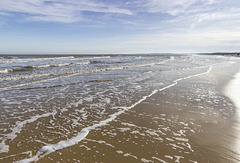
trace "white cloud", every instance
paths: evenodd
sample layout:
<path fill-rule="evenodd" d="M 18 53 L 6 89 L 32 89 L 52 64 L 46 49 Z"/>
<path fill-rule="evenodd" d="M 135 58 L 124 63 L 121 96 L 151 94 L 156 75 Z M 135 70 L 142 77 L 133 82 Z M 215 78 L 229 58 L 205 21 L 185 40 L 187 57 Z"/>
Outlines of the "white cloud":
<path fill-rule="evenodd" d="M 0 15 L 7 16 L 5 15 L 10 15 L 8 13 L 4 12 L 0 12 Z"/>
<path fill-rule="evenodd" d="M 168 52 L 193 51 L 205 52 L 220 48 L 225 49 L 239 49 L 240 32 L 240 1 L 234 0 L 144 0 L 139 0 L 135 1 L 129 0 L 120 0 L 116 1 L 112 0 L 0 0 L 0 15 L 20 13 L 24 13 L 26 20 L 35 21 L 61 22 L 68 23 L 91 19 L 93 22 L 74 24 L 89 27 L 93 33 L 100 30 L 104 30 L 101 35 L 91 36 L 100 40 L 96 45 L 96 49 L 104 51 L 104 49 L 112 49 L 112 51 L 127 52 Z M 89 42 L 85 41 L 90 45 L 85 48 L 92 52 L 93 41 Z M 109 26 L 113 27 L 107 37 L 103 37 Z M 9 21 L 6 17 L 2 16 L 4 21 Z M 114 42 L 113 37 L 120 38 Z M 99 14 L 89 14 L 89 12 L 95 12 Z M 112 15 L 117 13 L 117 17 Z M 100 29 L 95 31 L 96 27 Z M 78 47 L 76 45 L 76 52 Z M 103 40 L 106 40 L 105 44 Z M 68 44 L 74 44 L 72 42 Z"/>
<path fill-rule="evenodd" d="M 36 21 L 42 21 L 51 22 L 55 22 L 70 23 L 76 22 L 82 19 L 79 17 L 80 18 L 74 17 L 58 16 L 52 16 L 46 15 L 48 16 L 32 16 L 27 18 L 27 20 Z"/>
<path fill-rule="evenodd" d="M 133 14 L 132 12 L 126 9 L 123 9 L 116 6 L 111 5 L 98 2 L 82 0 L 81 1 L 75 0 L 70 0 L 66 1 L 60 0 L 20 0 L 22 1 L 16 0 L 3 0 L 1 1 L 0 2 L 0 10 L 2 13 L 11 12 L 27 13 L 28 15 L 27 19 L 29 20 L 44 21 L 65 22 L 65 23 L 74 22 L 81 20 L 81 12 L 83 11 L 98 12 L 104 13 L 121 14 L 125 14 L 129 15 Z"/>
<path fill-rule="evenodd" d="M 144 12 L 159 15 L 159 19 L 149 23 L 143 28 L 150 29 L 144 34 L 138 34 L 133 36 L 125 42 L 126 46 L 133 49 L 141 51 L 150 52 L 185 52 L 192 51 L 199 52 L 230 51 L 234 49 L 239 50 L 240 30 L 240 3 L 237 3 L 233 0 L 226 1 L 218 0 L 167 0 L 143 0 L 139 11 L 144 9 Z M 165 14 L 172 15 L 166 19 Z"/>
<path fill-rule="evenodd" d="M 139 8 L 136 12 L 138 11 L 139 13 L 143 12 L 158 15 L 158 19 L 155 18 L 153 22 L 147 21 L 149 25 L 143 26 L 149 29 L 160 29 L 168 31 L 177 31 L 185 29 L 186 30 L 190 29 L 201 28 L 205 30 L 209 28 L 224 29 L 238 28 L 240 31 L 240 3 L 237 3 L 233 0 L 224 1 L 222 0 L 167 0 L 169 1 L 163 0 L 142 0 L 141 3 L 142 4 L 138 3 Z M 172 15 L 167 17 L 165 14 Z"/>
<path fill-rule="evenodd" d="M 240 16 L 240 9 L 234 8 L 225 10 L 219 11 L 217 11 L 209 13 L 203 13 L 198 15 L 199 20 L 204 21 L 226 21 L 230 22 L 234 20 L 237 21 L 239 20 Z"/>
<path fill-rule="evenodd" d="M 186 12 L 192 8 L 200 7 L 205 5 L 209 5 L 213 4 L 214 0 L 167 0 L 169 1 L 163 0 L 147 0 L 143 3 L 145 3 L 145 7 L 147 8 L 148 12 L 157 13 L 157 12 L 166 13 L 172 15 L 178 15 L 178 14 Z"/>
<path fill-rule="evenodd" d="M 133 36 L 124 42 L 126 47 L 129 47 L 129 49 L 138 50 L 144 52 L 207 52 L 222 51 L 231 49 L 239 49 L 240 31 L 218 30 L 207 30 L 209 31 L 193 30 L 195 31 L 177 32 L 168 33 L 162 32 L 157 32 L 153 34 L 141 34 Z"/>
<path fill-rule="evenodd" d="M 238 8 L 221 8 L 221 10 L 214 10 L 204 11 L 188 14 L 178 16 L 171 20 L 166 21 L 168 24 L 174 26 L 175 24 L 182 27 L 183 28 L 188 29 L 188 28 L 192 29 L 196 29 L 196 28 L 204 30 L 209 29 L 213 29 L 220 30 L 218 29 L 229 30 L 240 30 L 240 9 Z"/>

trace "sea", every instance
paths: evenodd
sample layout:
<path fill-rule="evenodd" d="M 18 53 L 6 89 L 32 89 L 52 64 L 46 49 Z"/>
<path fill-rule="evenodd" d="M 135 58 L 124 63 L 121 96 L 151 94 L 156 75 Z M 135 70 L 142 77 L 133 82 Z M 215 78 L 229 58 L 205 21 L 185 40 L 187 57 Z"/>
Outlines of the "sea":
<path fill-rule="evenodd" d="M 160 92 L 165 91 L 178 85 L 181 81 L 190 79 L 190 78 L 209 74 L 214 67 L 239 63 L 239 58 L 216 55 L 178 54 L 153 55 L 148 54 L 144 55 L 51 55 L 30 55 L 0 56 L 0 162 L 26 162 L 39 161 L 50 158 L 48 161 L 58 162 L 49 156 L 58 154 L 59 162 L 68 156 L 64 151 L 73 148 L 72 153 L 78 153 L 78 148 L 86 151 L 93 151 L 96 153 L 95 160 L 88 161 L 86 157 L 90 155 L 82 152 L 73 160 L 66 159 L 65 162 L 109 162 L 100 158 L 106 156 L 111 160 L 114 154 L 109 155 L 106 151 L 98 149 L 97 145 L 90 148 L 87 144 L 93 143 L 106 146 L 111 149 L 116 156 L 120 155 L 124 158 L 128 157 L 138 162 L 170 162 L 178 162 L 184 155 L 194 153 L 190 143 L 184 136 L 183 131 L 179 131 L 178 139 L 175 140 L 186 144 L 181 148 L 181 144 L 171 146 L 174 139 L 166 138 L 170 146 L 175 149 L 181 151 L 178 157 L 171 156 L 171 152 L 159 158 L 157 152 L 148 153 L 150 159 L 145 158 L 135 155 L 137 149 L 132 149 L 125 154 L 124 149 L 119 149 L 108 139 L 103 139 L 97 135 L 95 140 L 89 138 L 92 132 L 101 131 L 102 135 L 110 135 L 110 138 L 116 136 L 114 132 L 117 128 L 112 127 L 112 131 L 103 128 L 110 125 L 113 122 L 125 125 L 125 128 L 119 128 L 119 132 L 124 133 L 129 133 L 132 127 L 136 126 L 133 134 L 144 137 L 144 133 L 141 134 L 136 125 L 129 121 L 124 121 L 118 120 L 120 116 L 131 112 L 139 105 L 146 103 L 146 99 L 148 99 Z M 164 131 L 168 131 L 168 123 L 161 123 L 159 132 L 153 132 L 151 126 L 145 126 L 145 135 L 159 138 L 154 140 L 160 143 L 164 141 L 161 137 L 161 132 L 164 136 Z M 162 114 L 158 116 L 159 121 L 166 121 L 166 115 Z M 202 127 L 194 128 L 190 127 L 193 133 L 198 132 Z M 232 104 L 227 103 L 225 107 L 233 108 Z M 198 162 L 198 160 L 189 159 L 188 162 Z M 124 138 L 122 142 L 129 141 Z M 186 123 L 184 127 L 189 127 Z M 101 156 L 97 157 L 97 154 L 101 154 Z"/>

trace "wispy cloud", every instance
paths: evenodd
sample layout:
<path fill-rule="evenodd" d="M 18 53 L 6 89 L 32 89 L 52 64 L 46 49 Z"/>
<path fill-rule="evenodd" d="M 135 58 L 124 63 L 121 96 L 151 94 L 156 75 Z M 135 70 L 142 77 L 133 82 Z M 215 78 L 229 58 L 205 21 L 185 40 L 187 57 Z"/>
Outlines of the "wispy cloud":
<path fill-rule="evenodd" d="M 204 29 L 209 28 L 223 28 L 227 29 L 234 28 L 239 28 L 240 24 L 240 3 L 233 0 L 223 1 L 225 0 L 167 0 L 169 1 L 163 0 L 141 0 L 136 3 L 128 3 L 129 6 L 137 6 L 135 12 L 140 14 L 144 13 L 148 14 L 155 15 L 155 18 L 147 19 L 147 21 L 150 24 L 145 26 L 147 29 L 158 29 L 175 30 L 179 30 L 182 28 L 186 29 L 202 28 Z M 150 23 L 148 20 L 154 20 Z"/>
<path fill-rule="evenodd" d="M 82 19 L 82 15 L 81 14 L 83 11 L 94 12 L 108 13 L 117 14 L 125 14 L 129 15 L 134 14 L 130 11 L 116 6 L 98 2 L 83 0 L 80 1 L 76 0 L 70 0 L 66 1 L 60 0 L 20 0 L 22 1 L 16 0 L 2 0 L 4 1 L 0 1 L 0 12 L 6 14 L 10 12 L 24 13 L 28 14 L 27 18 L 28 20 L 43 21 L 49 21 L 69 23 L 78 21 Z"/>
<path fill-rule="evenodd" d="M 131 48 L 136 51 L 149 52 L 149 51 L 154 52 L 207 52 L 222 51 L 226 50 L 226 51 L 231 49 L 234 44 L 235 48 L 239 42 L 240 38 L 240 32 L 232 31 L 219 30 L 205 31 L 197 30 L 195 31 L 191 31 L 184 33 L 175 32 L 169 33 L 160 33 L 162 32 L 151 34 L 142 34 L 136 35 L 130 39 L 125 42 L 125 47 Z"/>
<path fill-rule="evenodd" d="M 26 25 L 30 25 L 31 21 L 42 22 L 50 22 L 75 23 L 61 26 L 53 24 L 47 33 L 53 36 L 57 36 L 63 32 L 62 39 L 65 44 L 69 44 L 70 50 L 75 48 L 77 52 L 80 47 L 80 44 L 76 46 L 76 43 L 81 43 L 82 49 L 87 49 L 88 52 L 93 51 L 97 52 L 106 49 L 106 53 L 109 48 L 111 52 L 117 51 L 122 52 L 163 52 L 196 51 L 218 51 L 218 47 L 223 50 L 239 49 L 240 31 L 240 0 L 135 0 L 137 1 L 129 0 L 0 0 L 0 26 L 3 24 L 1 28 L 8 28 L 7 24 L 13 22 L 14 26 L 4 32 L 6 39 L 12 34 L 11 30 L 16 31 L 20 33 L 32 28 L 31 24 L 27 29 L 22 27 L 26 21 L 21 21 L 20 28 L 18 27 L 19 20 L 23 19 L 28 21 Z M 53 45 L 51 42 L 59 43 L 58 37 L 51 37 L 45 40 L 55 40 L 44 44 L 46 41 L 39 41 L 47 47 Z M 34 35 L 28 36 L 34 40 L 39 37 L 41 38 L 44 33 L 31 31 Z M 12 42 L 23 39 L 14 34 L 12 39 L 9 43 L 9 48 L 11 51 Z M 40 28 L 45 27 L 48 31 L 48 23 L 41 23 Z M 74 38 L 73 41 L 65 42 L 66 38 Z M 23 44 L 22 41 L 18 41 L 19 46 Z M 2 34 L 0 39 L 4 40 Z M 55 46 L 60 48 L 63 46 Z M 100 41 L 93 41 L 96 39 Z M 27 42 L 32 43 L 32 41 Z"/>
<path fill-rule="evenodd" d="M 191 9 L 202 8 L 203 6 L 212 5 L 214 4 L 216 0 L 167 0 L 169 1 L 163 0 L 145 0 L 143 1 L 142 1 L 148 12 L 156 13 L 161 12 L 161 13 L 165 13 L 176 16 L 176 15 L 190 11 L 194 11 Z"/>
<path fill-rule="evenodd" d="M 8 13 L 4 12 L 0 12 L 0 15 L 4 16 L 9 15 Z"/>

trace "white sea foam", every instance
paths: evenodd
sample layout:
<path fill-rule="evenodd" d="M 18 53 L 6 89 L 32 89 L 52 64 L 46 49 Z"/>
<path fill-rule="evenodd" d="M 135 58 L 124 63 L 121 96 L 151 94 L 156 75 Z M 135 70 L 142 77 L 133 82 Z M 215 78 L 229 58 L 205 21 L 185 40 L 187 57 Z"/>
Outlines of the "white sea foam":
<path fill-rule="evenodd" d="M 121 131 L 119 132 L 125 132 L 131 130 L 130 128 L 117 128 Z"/>
<path fill-rule="evenodd" d="M 54 64 L 38 65 L 25 66 L 21 68 L 5 69 L 0 69 L 0 74 L 4 74 L 17 71 L 25 71 L 33 69 L 43 68 L 56 67 L 62 67 L 72 65 L 85 65 L 91 63 L 89 62 L 73 62 L 69 63 L 64 63 Z M 29 75 L 20 76 L 14 77 L 8 77 L 0 79 L 0 81 L 4 81 L 15 80 L 19 79 L 28 78 L 32 77 L 32 78 L 36 77 L 47 76 L 51 74 L 53 73 L 51 73 L 49 74 L 43 74 L 41 75 L 37 74 L 29 76 Z"/>
<path fill-rule="evenodd" d="M 144 159 L 146 158 L 141 158 L 141 162 L 146 163 L 151 163 L 155 161 Z"/>
<path fill-rule="evenodd" d="M 121 150 L 115 152 L 119 153 L 117 154 L 123 154 L 123 151 L 119 151 Z"/>
<path fill-rule="evenodd" d="M 132 127 L 136 127 L 136 125 L 129 123 L 122 122 L 121 124 L 124 125 Z"/>
<path fill-rule="evenodd" d="M 56 67 L 62 67 L 72 65 L 85 65 L 91 63 L 89 62 L 71 62 L 69 63 L 65 63 L 53 64 L 39 65 L 26 66 L 23 68 L 41 68 Z"/>
<path fill-rule="evenodd" d="M 26 151 L 28 152 L 24 152 L 16 154 L 10 155 L 5 157 L 1 157 L 0 160 L 3 160 L 4 159 L 13 157 L 21 155 L 29 155 L 27 156 L 32 157 L 32 151 Z"/>
<path fill-rule="evenodd" d="M 180 159 L 184 159 L 184 157 L 183 156 L 179 156 L 175 155 L 176 160 L 175 161 L 176 163 L 180 162 Z"/>
<path fill-rule="evenodd" d="M 46 79 L 42 79 L 35 81 L 28 82 L 14 85 L 4 87 L 0 88 L 0 90 L 4 90 L 12 88 L 19 87 L 31 84 L 35 84 L 44 82 L 49 81 L 55 80 L 63 78 L 66 78 L 82 74 L 93 73 L 105 71 L 121 70 L 122 69 L 135 68 L 139 67 L 152 66 L 157 64 L 161 64 L 167 62 L 167 61 L 171 61 L 173 59 L 168 59 L 158 62 L 146 63 L 131 65 L 122 66 L 108 67 L 98 69 L 88 70 L 84 70 L 69 72 L 62 72 L 54 74 L 55 75 L 59 75 L 56 77 L 54 77 Z M 53 74 L 51 73 L 47 73 L 49 74 L 36 74 L 28 76 L 25 77 L 28 77 L 33 78 L 41 76 L 49 76 Z M 13 79 L 22 78 L 21 76 L 19 77 L 11 78 Z M 9 80 L 7 79 L 2 79 L 5 80 Z"/>
<path fill-rule="evenodd" d="M 52 57 L 42 58 L 26 58 L 10 59 L 6 59 L 0 60 L 0 63 L 17 63 L 32 62 L 48 61 L 64 60 L 84 60 L 97 59 L 101 59 L 110 58 L 110 56 L 93 57 L 80 57 L 78 58 L 77 56 L 77 58 L 73 56 L 69 56 L 67 57 L 54 57 L 50 58 Z"/>
<path fill-rule="evenodd" d="M 66 57 L 57 57 L 49 58 L 51 57 L 47 58 L 26 58 L 22 59 L 24 58 L 10 59 L 5 59 L 0 61 L 0 63 L 10 63 L 25 62 L 35 62 L 39 61 L 54 60 L 64 60 L 69 59 L 73 59 L 76 57 L 70 56 Z"/>
<path fill-rule="evenodd" d="M 137 159 L 138 159 L 137 156 L 135 156 L 129 153 L 126 153 L 122 156 L 127 157 L 131 157 Z"/>
<path fill-rule="evenodd" d="M 8 73 L 14 71 L 11 69 L 0 69 L 0 74 L 3 74 Z"/>
<path fill-rule="evenodd" d="M 152 157 L 152 159 L 156 159 L 158 161 L 162 163 L 167 163 L 167 162 L 157 157 Z"/>
<path fill-rule="evenodd" d="M 47 113 L 40 115 L 36 115 L 32 117 L 29 119 L 19 122 L 16 123 L 15 127 L 11 129 L 12 131 L 12 132 L 5 135 L 0 144 L 0 153 L 5 153 L 9 151 L 9 147 L 10 146 L 6 145 L 5 141 L 8 140 L 12 141 L 12 140 L 16 138 L 18 133 L 20 133 L 22 129 L 27 123 L 31 123 L 35 121 L 40 118 L 47 117 L 53 114 L 54 113 Z"/>
<path fill-rule="evenodd" d="M 98 127 L 104 126 L 105 125 L 114 119 L 119 115 L 123 113 L 126 110 L 122 110 L 114 114 L 110 115 L 110 117 L 108 119 L 101 121 L 97 124 L 95 124 L 91 126 L 84 128 L 78 133 L 78 135 L 68 140 L 58 142 L 57 144 L 51 144 L 43 146 L 37 153 L 36 155 L 31 158 L 22 160 L 19 162 L 27 162 L 36 161 L 38 160 L 40 155 L 45 153 L 45 155 L 49 154 L 58 150 L 59 150 L 72 146 L 76 144 L 86 137 L 90 131 Z"/>
<path fill-rule="evenodd" d="M 128 110 L 131 109 L 145 100 L 153 95 L 159 91 L 162 91 L 171 87 L 172 87 L 178 83 L 179 81 L 193 77 L 194 77 L 207 74 L 211 72 L 212 67 L 210 66 L 208 70 L 205 72 L 177 79 L 171 84 L 158 90 L 155 90 L 147 96 L 143 96 L 141 99 L 130 106 L 128 107 L 119 107 L 119 111 L 109 116 L 109 118 L 101 121 L 100 122 L 88 127 L 83 128 L 76 136 L 71 138 L 71 139 L 61 141 L 56 144 L 49 144 L 44 146 L 38 151 L 36 155 L 30 158 L 19 161 L 24 163 L 26 162 L 37 161 L 38 159 L 58 150 L 60 150 L 74 145 L 78 143 L 86 137 L 90 131 L 95 129 L 99 127 L 101 127 L 114 120 L 115 118 L 123 113 Z M 115 109 L 118 107 L 114 107 Z"/>
<path fill-rule="evenodd" d="M 105 144 L 107 146 L 114 148 L 114 146 L 109 143 L 105 142 L 107 141 L 100 140 L 86 139 L 86 138 L 83 140 L 94 142 L 101 144 Z"/>

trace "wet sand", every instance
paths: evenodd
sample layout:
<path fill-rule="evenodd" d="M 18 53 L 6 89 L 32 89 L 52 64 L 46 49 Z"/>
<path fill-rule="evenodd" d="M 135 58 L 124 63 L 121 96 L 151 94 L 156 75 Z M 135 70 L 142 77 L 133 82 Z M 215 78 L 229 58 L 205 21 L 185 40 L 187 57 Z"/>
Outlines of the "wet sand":
<path fill-rule="evenodd" d="M 229 66 L 215 66 L 210 73 L 185 79 L 180 81 L 174 86 L 156 93 L 133 108 L 125 112 L 106 125 L 93 130 L 78 144 L 50 154 L 39 160 L 39 162 L 134 162 L 219 162 L 240 162 L 239 140 L 240 130 L 239 113 L 230 98 L 225 95 L 225 88 L 239 69 L 239 65 L 233 65 Z"/>

